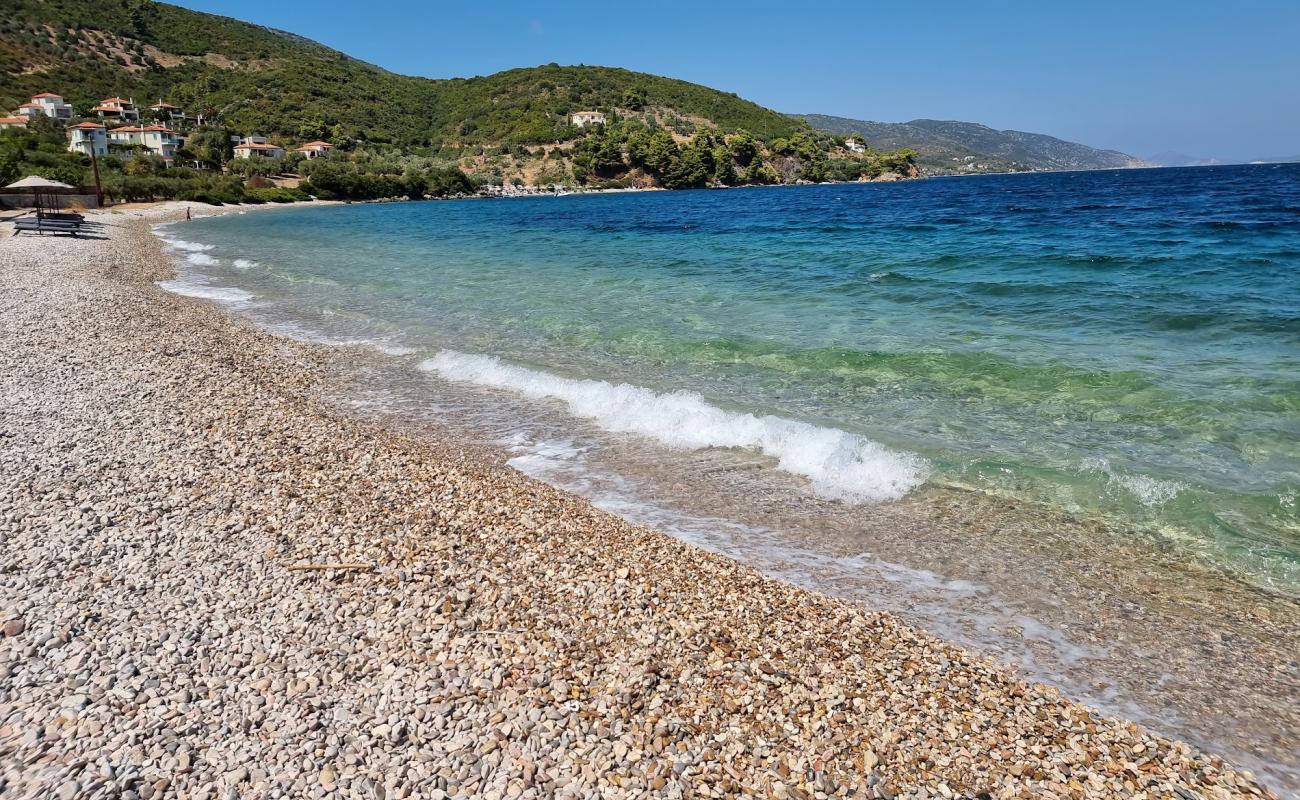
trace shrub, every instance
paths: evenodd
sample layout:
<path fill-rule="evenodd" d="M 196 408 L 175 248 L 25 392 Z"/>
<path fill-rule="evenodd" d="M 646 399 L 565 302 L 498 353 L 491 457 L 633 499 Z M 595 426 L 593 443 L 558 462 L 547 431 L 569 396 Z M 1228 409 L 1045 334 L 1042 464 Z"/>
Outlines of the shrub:
<path fill-rule="evenodd" d="M 276 187 L 268 188 L 254 188 L 245 190 L 244 195 L 246 201 L 280 203 L 307 201 L 311 199 L 308 193 L 299 188 Z"/>

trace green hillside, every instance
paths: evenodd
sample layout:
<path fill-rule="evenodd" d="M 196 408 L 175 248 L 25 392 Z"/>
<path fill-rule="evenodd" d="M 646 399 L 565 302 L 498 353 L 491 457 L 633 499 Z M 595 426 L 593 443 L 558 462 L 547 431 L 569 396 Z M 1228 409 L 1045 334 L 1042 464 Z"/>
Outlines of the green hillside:
<path fill-rule="evenodd" d="M 509 70 L 488 76 L 437 80 L 398 75 L 290 33 L 147 0 L 6 0 L 6 15 L 0 21 L 0 112 L 16 107 L 37 92 L 56 91 L 73 105 L 76 121 L 108 96 L 133 97 L 142 108 L 161 100 L 184 109 L 192 118 L 174 123 L 185 143 L 167 157 L 115 140 L 99 163 L 103 188 L 110 199 L 149 200 L 167 197 L 227 202 L 251 199 L 424 197 L 568 187 L 603 188 L 691 188 L 753 184 L 897 179 L 916 176 L 913 151 L 879 152 L 730 94 L 679 80 L 610 67 L 549 65 Z M 0 177 L 37 174 L 75 184 L 90 181 L 90 158 L 68 151 L 61 128 L 41 116 L 25 129 L 0 132 Z M 231 135 L 260 134 L 287 151 L 281 158 L 235 158 Z M 309 160 L 292 148 L 318 138 L 336 145 L 327 158 Z M 602 111 L 606 123 L 579 128 L 569 123 L 574 111 Z"/>
<path fill-rule="evenodd" d="M 800 126 L 798 122 L 733 95 L 683 81 L 614 68 L 549 65 L 466 79 L 434 80 L 398 75 L 297 36 L 235 20 L 143 0 L 5 0 L 10 9 L 0 24 L 0 108 L 8 110 L 40 91 L 59 91 L 80 111 L 111 95 L 131 96 L 146 103 L 161 99 L 205 115 L 228 127 L 300 139 L 356 140 L 428 147 L 490 143 L 533 144 L 575 138 L 578 133 L 567 121 L 574 110 L 660 109 L 672 115 L 706 120 L 726 133 L 744 128 L 764 138 L 790 135 Z"/>

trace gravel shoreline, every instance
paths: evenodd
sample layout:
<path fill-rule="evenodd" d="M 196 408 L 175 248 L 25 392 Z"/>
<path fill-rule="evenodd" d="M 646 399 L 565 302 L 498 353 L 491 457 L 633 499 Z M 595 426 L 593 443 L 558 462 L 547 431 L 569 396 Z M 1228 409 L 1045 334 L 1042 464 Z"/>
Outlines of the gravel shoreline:
<path fill-rule="evenodd" d="M 0 795 L 7 797 L 726 797 L 1274 797 L 1247 773 L 1125 721 L 1104 717 L 897 620 L 775 581 L 749 568 L 631 524 L 505 467 L 499 455 L 445 439 L 404 435 L 346 415 L 321 400 L 318 389 L 338 352 L 264 334 L 211 305 L 170 295 L 154 286 L 172 272 L 145 219 L 104 212 L 105 240 L 0 236 L 0 622 Z"/>

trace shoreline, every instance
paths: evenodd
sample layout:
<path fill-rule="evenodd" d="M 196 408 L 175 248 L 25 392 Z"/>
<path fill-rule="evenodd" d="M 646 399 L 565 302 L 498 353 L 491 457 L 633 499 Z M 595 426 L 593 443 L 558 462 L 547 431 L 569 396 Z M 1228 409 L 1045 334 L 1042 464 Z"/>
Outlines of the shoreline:
<path fill-rule="evenodd" d="M 0 755 L 30 767 L 4 776 L 19 795 L 106 780 L 101 762 L 195 797 L 209 784 L 259 792 L 392 784 L 397 796 L 627 789 L 795 797 L 852 788 L 867 795 L 1117 796 L 1274 796 L 1220 761 L 1064 700 L 1053 688 L 1026 685 L 1011 671 L 877 613 L 763 576 L 753 569 L 596 510 L 587 502 L 506 468 L 500 455 L 453 440 L 408 435 L 337 412 L 319 398 L 337 348 L 274 337 L 216 307 L 168 293 L 154 284 L 175 274 L 148 225 L 168 220 L 151 216 L 111 229 L 108 242 L 30 237 L 2 240 L 0 262 L 8 324 L 1 322 L 8 398 L 0 452 L 17 477 L 6 494 L 5 615 L 24 629 L 1 640 L 6 682 L 25 687 L 16 709 L 0 721 Z M 123 730 L 117 715 L 144 729 L 140 755 L 108 746 Z M 176 647 L 150 650 L 150 631 Z M 319 751 L 322 730 L 340 742 Z M 175 734 L 178 716 L 192 733 Z"/>

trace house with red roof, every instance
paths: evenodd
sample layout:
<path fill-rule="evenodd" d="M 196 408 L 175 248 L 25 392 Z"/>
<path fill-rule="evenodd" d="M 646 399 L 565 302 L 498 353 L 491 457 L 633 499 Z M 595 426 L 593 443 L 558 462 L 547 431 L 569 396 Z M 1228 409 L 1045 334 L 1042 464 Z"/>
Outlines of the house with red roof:
<path fill-rule="evenodd" d="M 186 116 L 185 112 L 180 108 L 174 105 L 164 102 L 160 99 L 158 103 L 149 106 L 149 110 L 159 114 L 163 114 L 173 121 L 178 120 L 184 120 Z"/>
<path fill-rule="evenodd" d="M 0 129 L 14 128 L 21 127 L 25 127 L 30 119 L 26 116 L 8 116 L 4 117 L 0 117 Z"/>
<path fill-rule="evenodd" d="M 108 141 L 106 129 L 102 123 L 90 122 L 83 122 L 67 128 L 67 135 L 69 142 L 68 149 L 73 152 L 79 152 L 86 155 L 103 156 L 108 155 Z"/>
<path fill-rule="evenodd" d="M 126 122 L 138 121 L 140 116 L 138 108 L 135 104 L 133 99 L 125 99 L 118 97 L 112 97 L 101 101 L 98 105 L 91 109 L 102 118 L 111 118 Z"/>
<path fill-rule="evenodd" d="M 176 151 L 184 144 L 184 139 L 176 131 L 160 125 L 118 127 L 110 130 L 106 133 L 110 143 L 143 145 L 156 155 L 162 157 L 169 165 L 174 159 Z"/>
<path fill-rule="evenodd" d="M 243 141 L 232 149 L 236 158 L 251 159 L 261 158 L 272 159 L 283 158 L 286 154 L 286 149 L 277 145 L 252 140 L 261 137 L 245 137 Z"/>
<path fill-rule="evenodd" d="M 301 153 L 308 159 L 312 159 L 327 156 L 334 146 L 327 142 L 317 140 L 308 143 L 296 149 L 295 152 Z"/>
<path fill-rule="evenodd" d="M 73 115 L 73 109 L 71 105 L 65 102 L 62 96 L 48 92 L 44 92 L 32 96 L 29 102 L 19 106 L 15 114 L 29 119 L 37 115 L 44 115 L 60 121 L 68 121 Z"/>

